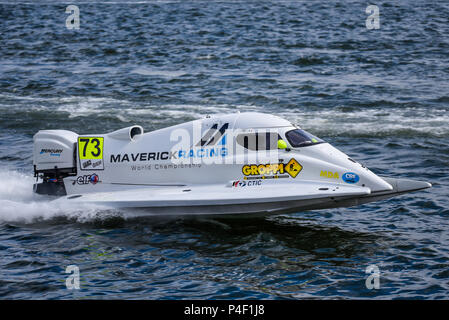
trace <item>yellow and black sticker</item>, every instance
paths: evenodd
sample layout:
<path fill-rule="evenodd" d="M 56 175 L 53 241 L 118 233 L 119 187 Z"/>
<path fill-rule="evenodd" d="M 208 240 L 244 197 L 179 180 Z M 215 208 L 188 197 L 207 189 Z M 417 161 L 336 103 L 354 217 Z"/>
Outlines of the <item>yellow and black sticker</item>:
<path fill-rule="evenodd" d="M 103 156 L 104 138 L 102 137 L 78 137 L 78 155 L 80 162 L 80 170 L 103 170 L 104 168 Z"/>
<path fill-rule="evenodd" d="M 295 178 L 303 168 L 293 157 L 287 164 L 282 163 L 260 164 L 257 165 L 255 164 L 246 165 L 242 167 L 242 173 L 246 176 L 262 176 L 262 178 L 267 178 L 272 176 L 277 178 L 284 177 L 281 175 L 287 173 L 293 178 Z"/>
<path fill-rule="evenodd" d="M 284 164 L 280 163 L 275 163 L 277 164 L 260 164 L 258 165 L 254 164 L 250 165 L 246 165 L 242 167 L 242 172 L 245 176 L 258 175 L 266 175 L 283 174 L 284 172 Z"/>
<path fill-rule="evenodd" d="M 294 179 L 297 176 L 302 169 L 302 167 L 293 157 L 285 166 L 285 171 L 291 175 Z"/>

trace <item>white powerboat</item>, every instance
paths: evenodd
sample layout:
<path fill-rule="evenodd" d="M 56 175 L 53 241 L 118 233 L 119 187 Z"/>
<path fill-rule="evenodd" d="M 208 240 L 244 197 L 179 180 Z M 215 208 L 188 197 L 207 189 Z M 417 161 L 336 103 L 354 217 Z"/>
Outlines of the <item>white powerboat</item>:
<path fill-rule="evenodd" d="M 412 180 L 381 177 L 324 141 L 282 118 L 272 115 L 248 112 L 213 116 L 146 133 L 141 126 L 133 126 L 109 133 L 82 135 L 66 130 L 42 130 L 34 135 L 34 172 L 38 181 L 34 186 L 35 193 L 58 196 L 59 200 L 80 203 L 89 203 L 117 208 L 142 208 L 141 215 L 222 214 L 266 214 L 295 212 L 306 210 L 354 206 L 431 187 L 430 183 Z"/>

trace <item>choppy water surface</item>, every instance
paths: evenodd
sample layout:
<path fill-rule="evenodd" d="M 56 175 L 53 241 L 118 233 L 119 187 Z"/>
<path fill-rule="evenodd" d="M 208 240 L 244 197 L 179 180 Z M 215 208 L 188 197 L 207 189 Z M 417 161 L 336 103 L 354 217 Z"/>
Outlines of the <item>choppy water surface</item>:
<path fill-rule="evenodd" d="M 67 3 L 0 3 L 0 299 L 58 299 L 83 298 L 158 299 L 397 298 L 449 299 L 449 202 L 448 198 L 449 128 L 449 40 L 449 4 L 445 1 L 375 1 L 380 9 L 380 30 L 366 30 L 366 2 L 275 1 L 94 3 L 73 1 L 80 7 L 80 30 L 68 30 L 65 25 Z M 354 208 L 315 211 L 255 219 L 124 219 L 119 212 L 77 207 L 58 207 L 32 195 L 32 136 L 37 130 L 62 128 L 81 133 L 105 132 L 138 123 L 148 131 L 217 113 L 230 113 L 238 110 L 274 113 L 291 120 L 326 140 L 380 174 L 429 181 L 435 185 L 432 189 Z M 65 267 L 76 264 L 80 269 L 81 290 L 67 291 Z M 366 267 L 373 264 L 380 269 L 380 289 L 369 290 L 365 287 Z"/>

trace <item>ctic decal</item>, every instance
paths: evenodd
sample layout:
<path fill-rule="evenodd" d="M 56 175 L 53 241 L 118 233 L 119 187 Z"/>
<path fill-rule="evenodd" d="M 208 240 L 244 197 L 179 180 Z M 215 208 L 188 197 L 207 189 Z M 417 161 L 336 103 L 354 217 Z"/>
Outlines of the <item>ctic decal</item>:
<path fill-rule="evenodd" d="M 293 158 L 286 164 L 282 163 L 251 165 L 246 165 L 242 167 L 242 173 L 246 176 L 263 176 L 262 178 L 274 176 L 279 177 L 283 176 L 277 176 L 287 173 L 294 179 L 301 171 L 303 167 Z"/>
<path fill-rule="evenodd" d="M 324 178 L 328 178 L 339 179 L 339 174 L 338 172 L 326 171 L 321 171 L 320 176 L 320 177 Z"/>
<path fill-rule="evenodd" d="M 78 137 L 78 154 L 80 162 L 80 166 L 81 170 L 104 170 L 103 156 L 104 137 Z"/>
<path fill-rule="evenodd" d="M 99 181 L 100 182 L 98 175 L 94 173 L 95 174 L 88 175 L 78 176 L 74 182 L 73 181 L 73 185 L 76 183 L 80 185 L 92 184 L 96 185 Z"/>
<path fill-rule="evenodd" d="M 255 186 L 260 186 L 262 184 L 262 180 L 256 180 L 244 181 L 236 180 L 238 181 L 234 181 L 232 185 L 234 187 L 238 187 Z"/>
<path fill-rule="evenodd" d="M 349 173 L 344 173 L 342 176 L 342 180 L 347 183 L 353 184 L 358 182 L 359 181 L 359 177 L 356 173 L 348 172 Z"/>

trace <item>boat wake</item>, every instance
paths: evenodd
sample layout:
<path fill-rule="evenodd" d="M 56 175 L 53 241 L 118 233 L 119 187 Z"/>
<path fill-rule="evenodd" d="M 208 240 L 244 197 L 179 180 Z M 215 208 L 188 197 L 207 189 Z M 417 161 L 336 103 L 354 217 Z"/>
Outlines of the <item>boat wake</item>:
<path fill-rule="evenodd" d="M 121 216 L 121 213 L 115 210 L 90 204 L 74 204 L 67 201 L 60 201 L 54 202 L 54 197 L 43 196 L 33 193 L 33 187 L 34 179 L 32 175 L 12 170 L 0 170 L 0 222 L 9 222 L 32 223 L 59 218 L 63 218 L 82 223 L 94 222 L 100 220 L 105 220 L 114 217 Z"/>

